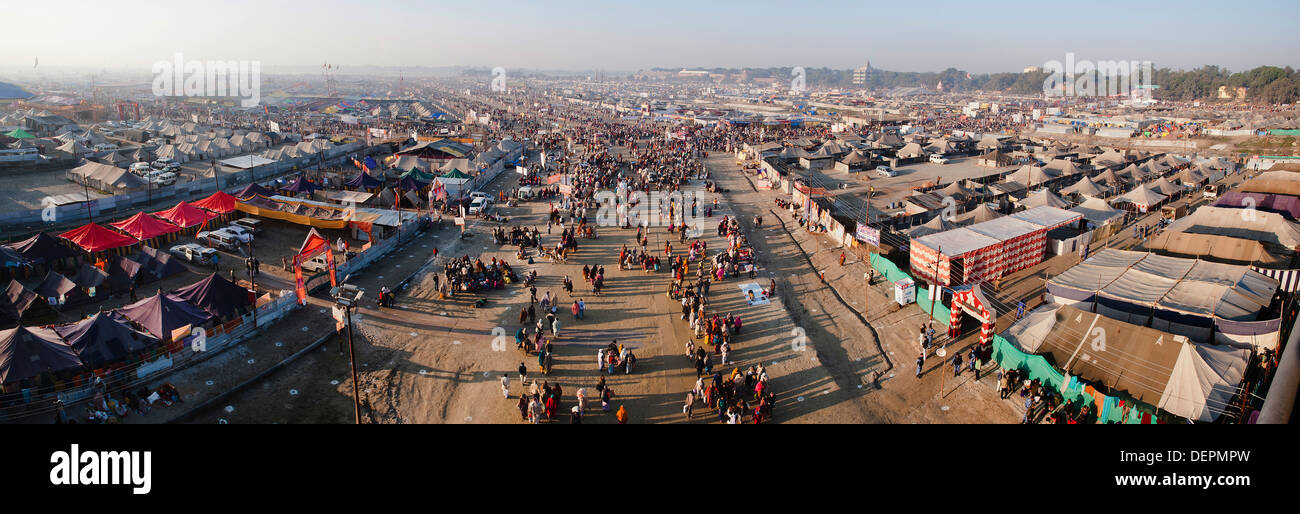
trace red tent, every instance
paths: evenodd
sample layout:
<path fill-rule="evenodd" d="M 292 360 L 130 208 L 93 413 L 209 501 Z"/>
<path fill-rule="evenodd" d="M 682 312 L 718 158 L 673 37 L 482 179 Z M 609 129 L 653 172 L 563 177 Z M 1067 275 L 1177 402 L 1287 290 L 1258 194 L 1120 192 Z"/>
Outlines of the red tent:
<path fill-rule="evenodd" d="M 225 214 L 234 211 L 237 199 L 233 196 L 222 191 L 219 191 L 204 199 L 192 203 L 193 206 L 220 214 Z"/>
<path fill-rule="evenodd" d="M 140 212 L 128 219 L 110 225 L 141 240 L 144 240 L 182 230 L 180 227 L 153 217 L 143 212 Z"/>
<path fill-rule="evenodd" d="M 165 219 L 182 228 L 187 228 L 198 225 L 217 216 L 217 215 L 198 208 L 186 202 L 182 201 L 174 207 L 170 209 L 154 213 L 154 216 Z"/>
<path fill-rule="evenodd" d="M 90 223 L 76 229 L 60 234 L 59 237 L 72 242 L 89 252 L 95 252 L 132 245 L 138 243 L 137 239 L 111 230 L 94 223 Z"/>

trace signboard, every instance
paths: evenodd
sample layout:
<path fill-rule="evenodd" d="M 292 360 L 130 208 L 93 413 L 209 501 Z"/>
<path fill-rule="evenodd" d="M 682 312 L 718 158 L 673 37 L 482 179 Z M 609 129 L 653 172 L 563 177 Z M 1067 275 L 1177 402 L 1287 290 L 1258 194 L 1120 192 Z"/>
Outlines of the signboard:
<path fill-rule="evenodd" d="M 460 216 L 454 218 L 455 225 L 458 226 L 464 226 L 465 224 L 465 218 Z"/>
<path fill-rule="evenodd" d="M 267 123 L 269 127 L 272 132 L 281 132 L 281 128 L 279 124 L 276 122 L 272 121 Z"/>
<path fill-rule="evenodd" d="M 336 323 L 336 332 L 341 331 L 345 327 L 346 313 L 345 309 L 337 305 L 332 307 L 332 315 Z"/>
<path fill-rule="evenodd" d="M 858 224 L 856 231 L 856 239 L 875 246 L 880 246 L 880 230 L 864 224 Z"/>

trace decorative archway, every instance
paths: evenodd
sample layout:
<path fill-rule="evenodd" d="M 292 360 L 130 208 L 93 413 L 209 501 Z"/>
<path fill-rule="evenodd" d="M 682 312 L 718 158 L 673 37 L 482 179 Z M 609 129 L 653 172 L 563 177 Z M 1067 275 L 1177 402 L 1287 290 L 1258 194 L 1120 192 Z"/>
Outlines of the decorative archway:
<path fill-rule="evenodd" d="M 949 337 L 955 339 L 960 335 L 960 328 L 963 314 L 968 313 L 981 322 L 980 344 L 985 345 L 991 342 L 996 321 L 996 312 L 983 294 L 979 284 L 950 288 L 953 294 L 950 309 Z"/>

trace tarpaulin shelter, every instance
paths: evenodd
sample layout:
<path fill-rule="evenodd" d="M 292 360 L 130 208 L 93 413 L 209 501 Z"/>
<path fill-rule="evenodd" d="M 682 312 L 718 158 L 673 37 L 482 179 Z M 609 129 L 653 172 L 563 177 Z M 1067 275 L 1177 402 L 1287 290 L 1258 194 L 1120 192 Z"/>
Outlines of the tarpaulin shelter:
<path fill-rule="evenodd" d="M 1106 249 L 1047 281 L 1046 287 L 1055 302 L 1099 313 L 1109 318 L 1183 335 L 1202 342 L 1214 341 L 1241 346 L 1276 347 L 1280 319 L 1259 320 L 1278 288 L 1278 281 L 1246 267 L 1145 253 Z"/>
<path fill-rule="evenodd" d="M 1230 264 L 1263 266 L 1271 268 L 1283 268 L 1290 264 L 1291 258 L 1270 252 L 1264 243 L 1257 241 L 1209 234 L 1163 231 L 1144 242 L 1146 249 L 1159 253 L 1182 257 L 1198 258 Z"/>
<path fill-rule="evenodd" d="M 20 267 L 30 265 L 30 261 L 24 257 L 17 251 L 7 246 L 0 246 L 0 266 L 7 267 Z"/>
<path fill-rule="evenodd" d="M 1048 189 L 1044 188 L 1034 193 L 1017 203 L 1022 206 L 1029 208 L 1044 206 L 1049 206 L 1064 209 L 1070 208 L 1071 204 Z"/>
<path fill-rule="evenodd" d="M 176 329 L 191 325 L 202 325 L 212 320 L 213 316 L 199 307 L 171 295 L 159 293 L 153 296 L 114 310 L 113 312 L 140 325 L 149 333 L 165 341 L 170 341 Z"/>
<path fill-rule="evenodd" d="M 467 180 L 473 177 L 463 172 L 458 169 L 453 169 L 442 175 L 441 178 L 448 179 L 463 179 Z"/>
<path fill-rule="evenodd" d="M 94 223 L 89 223 L 86 225 L 63 233 L 58 236 L 77 245 L 88 252 L 98 252 L 133 245 L 141 242 L 134 238 L 106 228 Z"/>
<path fill-rule="evenodd" d="M 959 228 L 961 225 L 952 221 L 946 220 L 942 214 L 923 224 L 907 229 L 906 232 L 910 237 L 915 238 Z"/>
<path fill-rule="evenodd" d="M 363 171 L 356 176 L 346 182 L 344 186 L 355 188 L 368 190 L 380 187 L 383 183 L 381 180 L 375 178 L 368 173 Z"/>
<path fill-rule="evenodd" d="M 97 288 L 101 288 L 108 279 L 108 274 L 104 271 L 83 262 L 75 274 L 69 278 L 80 287 L 87 290 L 89 295 L 89 290 Z"/>
<path fill-rule="evenodd" d="M 1133 400 L 1163 409 L 1171 414 L 1205 422 L 1212 421 L 1228 408 L 1228 402 L 1238 391 L 1250 355 L 1248 350 L 1191 343 L 1185 337 L 1111 319 L 1067 306 L 1047 304 L 1032 311 L 1001 334 L 1001 338 L 1022 351 L 1047 357 L 1063 373 L 1070 387 L 1062 392 L 1089 402 L 1102 394 L 1082 391 L 1077 379 L 1106 386 L 1110 391 L 1125 393 Z M 1112 398 L 1106 408 L 1119 408 Z"/>
<path fill-rule="evenodd" d="M 159 338 L 139 331 L 105 313 L 97 313 L 89 318 L 73 323 L 54 327 L 54 331 L 74 350 L 80 360 L 86 367 L 95 368 L 120 361 L 133 354 L 152 349 L 160 343 Z"/>
<path fill-rule="evenodd" d="M 1097 197 L 1103 194 L 1109 189 L 1099 185 L 1090 178 L 1085 176 L 1074 184 L 1060 189 L 1059 191 L 1063 193 L 1071 193 L 1083 196 Z"/>
<path fill-rule="evenodd" d="M 1152 190 L 1145 184 L 1140 184 L 1132 190 L 1111 200 L 1113 202 L 1124 202 L 1133 205 L 1134 209 L 1140 212 L 1145 212 L 1158 205 L 1168 199 L 1168 196 L 1159 193 Z"/>
<path fill-rule="evenodd" d="M 233 195 L 236 199 L 245 200 L 257 196 L 265 196 L 269 197 L 274 195 L 273 191 L 255 183 L 251 183 Z"/>
<path fill-rule="evenodd" d="M 269 219 L 276 219 L 298 224 L 327 229 L 344 229 L 349 222 L 351 210 L 333 206 L 318 205 L 312 202 L 277 195 L 272 197 L 257 196 L 239 201 L 236 205 L 236 209 L 247 214 Z"/>
<path fill-rule="evenodd" d="M 991 221 L 1005 215 L 991 208 L 986 203 L 982 203 L 977 206 L 955 218 L 955 222 L 960 225 L 966 225 Z"/>
<path fill-rule="evenodd" d="M 1160 177 L 1148 183 L 1147 186 L 1153 190 L 1167 196 L 1172 197 L 1183 190 L 1183 188 L 1175 185 L 1166 178 L 1164 177 Z"/>
<path fill-rule="evenodd" d="M 62 244 L 54 237 L 42 232 L 22 241 L 11 243 L 5 246 L 16 251 L 33 264 L 51 263 L 64 258 L 73 257 L 77 255 L 75 251 Z"/>
<path fill-rule="evenodd" d="M 201 200 L 195 201 L 190 205 L 209 211 L 220 214 L 226 214 L 235 210 L 235 206 L 237 199 L 233 196 L 222 191 L 218 191 Z"/>
<path fill-rule="evenodd" d="M 160 220 L 143 212 L 139 212 L 128 219 L 110 224 L 112 226 L 140 240 L 145 240 L 183 230 L 182 228 L 166 221 Z"/>
<path fill-rule="evenodd" d="M 1081 215 L 1090 222 L 1099 227 L 1120 219 L 1124 216 L 1124 211 L 1112 207 L 1104 200 L 1090 196 L 1085 196 L 1084 201 L 1069 210 Z"/>
<path fill-rule="evenodd" d="M 44 373 L 53 373 L 84 368 L 72 347 L 64 342 L 53 329 L 36 327 L 16 327 L 8 330 L 0 330 L 0 384 L 14 384 L 35 378 Z"/>
<path fill-rule="evenodd" d="M 41 283 L 33 291 L 42 298 L 47 300 L 53 306 L 57 305 L 62 307 L 73 306 L 88 303 L 90 298 L 76 283 L 59 273 L 49 270 Z"/>
<path fill-rule="evenodd" d="M 141 274 L 142 264 L 122 256 L 118 256 L 111 259 L 107 269 L 108 277 L 108 283 L 110 290 L 114 293 L 119 293 L 129 291 L 136 284 L 144 281 L 137 281 Z"/>
<path fill-rule="evenodd" d="M 201 308 L 221 319 L 227 319 L 246 312 L 253 302 L 252 292 L 227 280 L 217 273 L 212 273 L 207 277 L 191 285 L 183 287 L 174 291 L 173 295 Z"/>
<path fill-rule="evenodd" d="M 1227 207 L 1204 206 L 1167 226 L 1165 231 L 1221 235 L 1237 238 L 1260 241 L 1292 249 L 1300 248 L 1300 225 L 1280 214 L 1258 210 L 1249 211 Z"/>
<path fill-rule="evenodd" d="M 1267 212 L 1281 214 L 1292 220 L 1300 219 L 1300 198 L 1284 195 L 1257 193 L 1246 193 L 1234 191 L 1227 191 L 1211 205 L 1215 207 L 1238 208 L 1252 208 Z"/>
<path fill-rule="evenodd" d="M 1017 182 L 1026 186 L 1031 187 L 1037 186 L 1053 180 L 1056 176 L 1043 168 L 1036 166 L 1024 165 L 1016 171 L 1008 175 L 1003 179 L 1006 181 Z"/>
<path fill-rule="evenodd" d="M 48 323 L 54 321 L 57 315 L 46 301 L 40 301 L 39 295 L 25 287 L 16 280 L 11 280 L 0 299 L 0 326 L 13 326 L 21 322 L 34 325 Z"/>
<path fill-rule="evenodd" d="M 181 201 L 174 207 L 166 210 L 153 213 L 153 215 L 166 220 L 182 228 L 188 228 L 200 225 L 205 222 L 216 217 L 216 214 L 200 209 L 185 201 Z"/>
<path fill-rule="evenodd" d="M 310 194 L 319 188 L 318 186 L 308 181 L 304 175 L 299 175 L 295 180 L 288 185 L 284 186 L 279 190 L 295 193 L 299 193 Z"/>
<path fill-rule="evenodd" d="M 19 139 L 34 139 L 34 136 L 23 129 L 22 128 L 18 128 L 5 133 L 4 135 L 14 138 Z"/>
<path fill-rule="evenodd" d="M 140 252 L 133 256 L 132 259 L 145 265 L 143 271 L 158 279 L 162 279 L 175 274 L 186 271 L 186 268 L 171 255 L 146 245 L 141 247 Z"/>

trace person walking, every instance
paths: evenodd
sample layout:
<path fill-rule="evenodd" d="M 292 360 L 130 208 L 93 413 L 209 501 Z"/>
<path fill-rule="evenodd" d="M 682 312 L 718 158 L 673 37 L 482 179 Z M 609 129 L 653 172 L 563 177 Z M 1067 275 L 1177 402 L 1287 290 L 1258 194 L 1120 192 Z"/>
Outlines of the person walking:
<path fill-rule="evenodd" d="M 916 378 L 920 378 L 922 374 L 922 370 L 924 362 L 924 358 L 919 356 L 916 360 Z"/>
<path fill-rule="evenodd" d="M 959 375 L 961 368 L 962 358 L 959 352 L 954 352 L 954 356 L 952 362 L 954 369 L 954 376 Z"/>
<path fill-rule="evenodd" d="M 520 379 L 520 383 L 522 384 L 526 383 L 527 371 L 525 363 L 521 362 L 518 369 Z"/>
<path fill-rule="evenodd" d="M 616 414 L 616 418 L 619 424 L 626 424 L 628 419 L 628 415 L 624 405 L 620 405 L 620 406 Z"/>
<path fill-rule="evenodd" d="M 530 406 L 528 395 L 521 393 L 517 406 L 520 412 L 521 417 L 521 421 L 528 421 L 529 404 Z"/>
<path fill-rule="evenodd" d="M 695 397 L 693 392 L 688 392 L 686 396 L 685 403 L 683 409 L 683 413 L 686 415 L 688 420 L 692 418 L 693 412 L 693 406 L 695 402 Z"/>
<path fill-rule="evenodd" d="M 845 263 L 846 257 L 846 253 L 842 252 L 839 257 L 839 263 L 841 267 L 843 267 Z"/>
<path fill-rule="evenodd" d="M 969 364 L 971 369 L 974 373 L 975 377 L 975 381 L 979 381 L 980 377 L 979 362 L 979 355 L 978 348 L 972 348 L 972 349 L 969 355 Z"/>
<path fill-rule="evenodd" d="M 503 396 L 507 399 L 509 398 L 509 379 L 508 374 L 503 373 L 500 380 Z"/>

